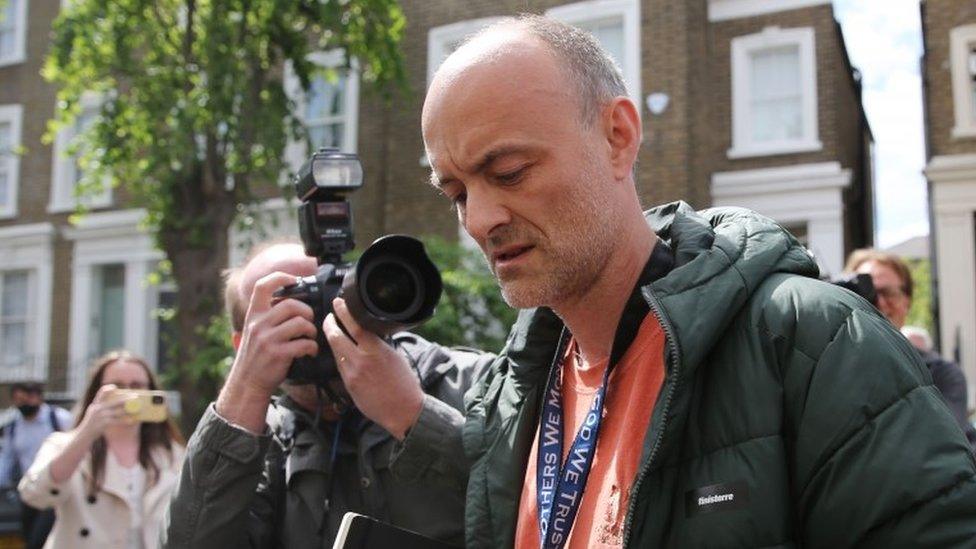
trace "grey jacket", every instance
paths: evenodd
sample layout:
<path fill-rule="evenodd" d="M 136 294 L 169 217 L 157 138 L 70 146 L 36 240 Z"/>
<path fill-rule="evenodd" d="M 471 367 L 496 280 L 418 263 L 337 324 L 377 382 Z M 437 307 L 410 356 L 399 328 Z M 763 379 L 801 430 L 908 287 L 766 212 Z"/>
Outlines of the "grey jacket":
<path fill-rule="evenodd" d="M 935 351 L 920 351 L 920 355 L 929 369 L 934 385 L 938 388 L 954 417 L 966 436 L 971 446 L 976 447 L 976 430 L 968 419 L 968 395 L 966 379 L 962 370 L 956 363 L 946 360 Z"/>
<path fill-rule="evenodd" d="M 398 334 L 394 343 L 415 367 L 427 396 L 419 419 L 402 444 L 377 425 L 354 413 L 316 430 L 313 417 L 286 397 L 274 401 L 268 412 L 268 435 L 254 436 L 225 422 L 209 407 L 189 442 L 186 460 L 162 530 L 162 547 L 176 548 L 251 547 L 330 548 L 342 518 L 347 511 L 358 512 L 448 542 L 463 544 L 464 495 L 468 472 L 461 441 L 463 395 L 493 356 L 469 350 L 444 348 L 411 334 Z M 340 432 L 332 466 L 333 443 L 337 426 Z"/>

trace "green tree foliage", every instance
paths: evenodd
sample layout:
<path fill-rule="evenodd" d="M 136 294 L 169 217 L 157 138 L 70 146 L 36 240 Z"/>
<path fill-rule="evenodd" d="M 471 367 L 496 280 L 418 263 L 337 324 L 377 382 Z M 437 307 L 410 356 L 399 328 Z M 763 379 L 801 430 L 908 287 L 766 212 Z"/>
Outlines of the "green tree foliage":
<path fill-rule="evenodd" d="M 444 285 L 444 292 L 432 319 L 417 329 L 417 333 L 430 340 L 448 346 L 467 346 L 494 352 L 501 351 L 510 327 L 514 323 L 517 312 L 506 304 L 502 298 L 495 279 L 488 269 L 481 254 L 458 244 L 435 237 L 424 238 L 429 255 L 440 270 Z"/>
<path fill-rule="evenodd" d="M 933 328 L 931 288 L 931 261 L 926 259 L 908 260 L 913 282 L 913 297 L 910 310 L 905 324 L 924 327 L 932 334 Z"/>
<path fill-rule="evenodd" d="M 210 321 L 221 314 L 220 273 L 228 261 L 228 230 L 242 206 L 253 202 L 255 186 L 281 181 L 287 169 L 282 160 L 287 140 L 304 137 L 304 131 L 293 114 L 294 106 L 282 87 L 283 66 L 288 62 L 306 91 L 317 68 L 306 59 L 309 52 L 339 48 L 357 60 L 363 80 L 385 90 L 405 81 L 398 46 L 405 22 L 396 0 L 111 0 L 71 0 L 54 23 L 52 46 L 43 73 L 59 87 L 57 114 L 49 134 L 76 119 L 83 95 L 93 94 L 102 101 L 99 114 L 80 140 L 77 151 L 85 173 L 81 193 L 98 188 L 106 177 L 123 189 L 133 205 L 147 209 L 149 227 L 168 259 L 177 288 L 175 365 L 189 425 L 202 409 L 202 397 L 215 391 L 217 380 L 211 376 L 203 383 L 192 382 L 200 377 L 194 370 L 208 345 Z"/>

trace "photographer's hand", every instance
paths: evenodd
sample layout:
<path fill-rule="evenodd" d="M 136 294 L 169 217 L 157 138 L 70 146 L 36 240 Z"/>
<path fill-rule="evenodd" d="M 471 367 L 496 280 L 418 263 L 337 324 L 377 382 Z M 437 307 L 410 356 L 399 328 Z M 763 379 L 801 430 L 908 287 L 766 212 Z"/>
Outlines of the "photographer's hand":
<path fill-rule="evenodd" d="M 361 327 L 352 317 L 345 303 L 340 297 L 333 301 L 334 314 L 327 315 L 323 325 L 323 330 L 335 357 L 338 369 L 346 388 L 358 409 L 367 417 L 388 431 L 399 440 L 403 440 L 407 432 L 414 424 L 422 411 L 424 396 L 418 377 L 405 358 L 377 335 Z M 352 339 L 341 330 L 336 322 L 336 316 L 347 330 Z"/>
<path fill-rule="evenodd" d="M 279 385 L 286 377 L 291 362 L 296 358 L 306 355 L 314 356 L 318 350 L 312 308 L 296 299 L 285 299 L 272 306 L 272 293 L 279 288 L 295 282 L 295 276 L 280 272 L 275 272 L 259 280 L 255 285 L 246 316 L 242 340 L 226 383 L 217 399 L 216 410 L 221 417 L 254 433 L 264 432 L 265 418 L 270 398 Z"/>

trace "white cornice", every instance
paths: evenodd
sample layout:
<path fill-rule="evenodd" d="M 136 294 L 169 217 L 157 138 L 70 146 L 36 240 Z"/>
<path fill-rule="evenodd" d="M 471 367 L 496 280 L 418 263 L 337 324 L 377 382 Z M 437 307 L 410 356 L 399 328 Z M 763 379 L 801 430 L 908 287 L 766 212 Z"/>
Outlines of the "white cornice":
<path fill-rule="evenodd" d="M 73 227 L 67 227 L 62 230 L 64 237 L 69 240 L 103 239 L 108 237 L 123 236 L 130 236 L 144 232 L 140 227 L 141 222 L 145 219 L 146 213 L 144 209 L 129 209 L 95 213 L 83 214 Z"/>
<path fill-rule="evenodd" d="M 711 190 L 713 197 L 731 197 L 749 194 L 770 193 L 829 188 L 843 188 L 848 186 L 852 179 L 851 169 L 843 169 L 838 162 L 827 162 L 792 166 L 713 173 Z"/>
<path fill-rule="evenodd" d="M 946 182 L 971 182 L 976 183 L 976 154 L 960 154 L 954 155 L 936 156 L 932 158 L 924 171 L 929 180 L 936 184 Z"/>
<path fill-rule="evenodd" d="M 715 22 L 747 17 L 820 5 L 830 5 L 832 0 L 709 0 L 708 7 L 708 15 L 709 21 Z"/>
<path fill-rule="evenodd" d="M 36 223 L 34 224 L 24 224 L 8 226 L 0 229 L 0 245 L 25 245 L 37 243 L 49 243 L 53 238 L 55 231 L 53 224 L 49 223 Z"/>

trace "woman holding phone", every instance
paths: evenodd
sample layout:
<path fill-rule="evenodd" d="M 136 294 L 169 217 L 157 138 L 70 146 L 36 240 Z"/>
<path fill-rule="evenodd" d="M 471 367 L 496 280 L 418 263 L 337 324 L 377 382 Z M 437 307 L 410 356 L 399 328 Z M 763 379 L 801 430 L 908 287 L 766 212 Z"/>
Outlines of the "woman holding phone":
<path fill-rule="evenodd" d="M 139 411 L 148 390 L 158 390 L 158 383 L 145 361 L 125 351 L 113 351 L 96 360 L 72 431 L 52 434 L 41 447 L 34 462 L 19 484 L 19 489 L 24 502 L 38 508 L 55 508 L 55 524 L 45 548 L 88 547 L 132 549 L 148 549 L 157 545 L 159 526 L 179 474 L 184 450 L 182 435 L 169 417 L 157 422 L 145 422 Z"/>

